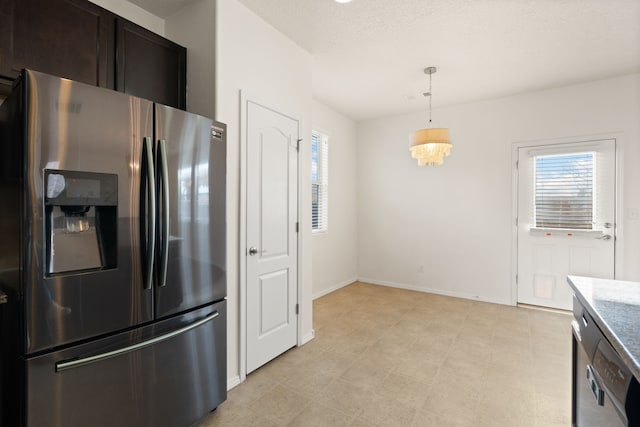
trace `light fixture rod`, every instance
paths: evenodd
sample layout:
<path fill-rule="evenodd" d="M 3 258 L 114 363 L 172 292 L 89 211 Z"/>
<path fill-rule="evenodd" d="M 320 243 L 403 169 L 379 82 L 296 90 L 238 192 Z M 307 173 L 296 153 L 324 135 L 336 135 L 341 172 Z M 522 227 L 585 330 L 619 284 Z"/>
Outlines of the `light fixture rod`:
<path fill-rule="evenodd" d="M 428 97 L 429 99 L 429 120 L 427 128 L 431 128 L 432 120 L 432 73 L 433 75 L 437 71 L 437 67 L 431 66 L 424 69 L 424 73 L 429 75 L 429 88 L 428 92 L 424 93 L 423 95 Z"/>
<path fill-rule="evenodd" d="M 432 73 L 429 73 L 429 121 L 428 127 L 431 128 L 432 122 Z"/>

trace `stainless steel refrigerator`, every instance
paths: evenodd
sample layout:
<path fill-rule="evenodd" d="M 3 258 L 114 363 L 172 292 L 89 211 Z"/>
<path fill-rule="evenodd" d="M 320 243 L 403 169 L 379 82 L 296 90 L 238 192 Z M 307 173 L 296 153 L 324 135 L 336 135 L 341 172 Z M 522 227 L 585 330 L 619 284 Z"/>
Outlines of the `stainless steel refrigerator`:
<path fill-rule="evenodd" d="M 124 94 L 25 70 L 10 97 L 0 107 L 0 290 L 7 295 L 7 303 L 0 305 L 0 394 L 2 426 L 190 426 L 226 399 L 226 316 L 225 195 L 226 157 L 225 126 L 206 118 Z"/>

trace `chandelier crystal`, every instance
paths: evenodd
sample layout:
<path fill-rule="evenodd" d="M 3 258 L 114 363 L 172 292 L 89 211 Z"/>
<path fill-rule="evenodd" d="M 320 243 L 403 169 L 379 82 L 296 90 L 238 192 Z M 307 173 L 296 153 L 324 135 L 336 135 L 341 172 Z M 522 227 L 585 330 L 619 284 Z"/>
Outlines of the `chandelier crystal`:
<path fill-rule="evenodd" d="M 431 94 L 431 75 L 437 71 L 437 67 L 426 67 L 424 73 L 429 75 L 429 91 L 422 95 L 429 98 L 429 122 L 427 128 L 418 130 L 414 132 L 410 135 L 410 149 L 412 158 L 417 160 L 419 166 L 435 166 L 442 165 L 445 157 L 449 156 L 451 151 L 452 145 L 449 138 L 449 130 L 446 128 L 431 128 Z"/>

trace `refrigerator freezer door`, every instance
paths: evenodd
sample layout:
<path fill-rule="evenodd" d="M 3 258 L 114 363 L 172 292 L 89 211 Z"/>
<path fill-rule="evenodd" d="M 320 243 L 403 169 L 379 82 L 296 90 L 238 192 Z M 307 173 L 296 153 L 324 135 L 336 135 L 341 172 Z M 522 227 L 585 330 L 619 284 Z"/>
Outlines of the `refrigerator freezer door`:
<path fill-rule="evenodd" d="M 192 425 L 226 399 L 226 300 L 216 304 L 142 328 L 61 351 L 26 360 L 28 382 L 27 395 L 27 423 L 28 427 L 105 426 L 164 426 L 171 427 Z"/>
<path fill-rule="evenodd" d="M 26 175 L 24 179 L 25 199 L 22 266 L 24 273 L 24 290 L 26 333 L 24 353 L 28 354 L 134 326 L 153 319 L 153 290 L 143 290 L 141 240 L 146 240 L 140 229 L 141 198 L 141 184 L 142 138 L 152 136 L 153 103 L 127 95 L 26 70 L 24 76 L 26 102 L 24 110 Z M 78 196 L 79 205 L 91 204 L 91 192 L 106 188 L 98 181 L 75 182 L 75 194 L 70 184 L 46 191 L 43 176 L 45 170 L 76 171 L 117 175 L 117 206 L 113 206 L 110 215 L 118 215 L 106 238 L 113 242 L 115 234 L 117 242 L 110 245 L 116 253 L 109 253 L 109 265 L 83 271 L 47 274 L 47 236 L 49 224 L 44 199 L 65 190 L 69 198 Z"/>
<path fill-rule="evenodd" d="M 159 235 L 156 240 L 158 251 L 156 256 L 158 268 L 156 272 L 155 307 L 156 317 L 161 318 L 224 298 L 226 294 L 226 213 L 225 204 L 226 176 L 226 144 L 223 136 L 212 137 L 212 120 L 166 106 L 156 105 L 156 163 L 158 180 Z M 218 132 L 224 136 L 224 125 L 217 124 Z"/>

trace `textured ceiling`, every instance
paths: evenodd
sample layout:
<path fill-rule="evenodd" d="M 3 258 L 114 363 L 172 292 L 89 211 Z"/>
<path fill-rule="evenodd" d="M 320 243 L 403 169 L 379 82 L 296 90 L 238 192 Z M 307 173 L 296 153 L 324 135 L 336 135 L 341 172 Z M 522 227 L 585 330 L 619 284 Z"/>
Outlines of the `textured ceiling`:
<path fill-rule="evenodd" d="M 427 78 L 422 71 L 427 66 L 438 66 L 438 72 L 433 75 L 433 107 L 470 102 L 632 73 L 640 71 L 640 0 L 355 0 L 347 4 L 339 4 L 331 0 L 238 0 L 313 55 L 313 93 L 317 99 L 356 120 L 368 119 L 426 109 L 426 102 L 421 94 L 427 89 Z M 185 0 L 132 0 L 138 3 L 178 3 Z"/>

